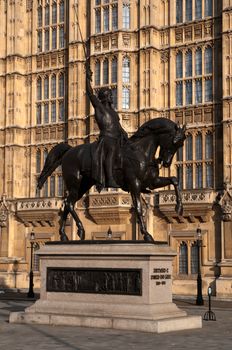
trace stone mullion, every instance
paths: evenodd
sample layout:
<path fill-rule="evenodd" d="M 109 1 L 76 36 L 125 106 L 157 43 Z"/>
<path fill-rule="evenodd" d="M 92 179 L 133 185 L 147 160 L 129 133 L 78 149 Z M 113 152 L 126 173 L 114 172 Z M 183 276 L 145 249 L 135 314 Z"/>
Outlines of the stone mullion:
<path fill-rule="evenodd" d="M 118 67 L 120 67 L 120 69 L 118 69 L 118 86 L 117 84 L 118 90 L 118 110 L 122 110 L 122 65 L 123 57 L 122 53 L 123 52 L 119 53 L 118 58 Z"/>

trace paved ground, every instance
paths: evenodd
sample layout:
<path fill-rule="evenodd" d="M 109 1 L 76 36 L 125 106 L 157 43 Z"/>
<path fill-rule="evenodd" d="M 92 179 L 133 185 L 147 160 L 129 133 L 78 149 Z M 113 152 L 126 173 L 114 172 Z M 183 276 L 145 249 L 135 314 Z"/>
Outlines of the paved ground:
<path fill-rule="evenodd" d="M 203 328 L 198 330 L 184 331 L 162 334 L 156 334 L 137 332 L 132 332 L 75 327 L 30 325 L 8 324 L 8 316 L 11 311 L 19 311 L 30 305 L 32 301 L 28 301 L 25 294 L 7 294 L 0 294 L 0 349 L 15 350 L 57 350 L 61 349 L 68 350 L 152 350 L 156 349 L 163 350 L 173 349 L 180 350 L 184 349 L 193 350 L 231 350 L 232 346 L 232 302 L 222 302 L 214 301 L 212 306 L 217 318 L 217 322 L 209 322 L 203 321 Z M 194 305 L 194 300 L 178 300 L 177 304 L 188 312 L 189 315 L 204 315 L 207 309 L 207 306 L 198 307 Z"/>

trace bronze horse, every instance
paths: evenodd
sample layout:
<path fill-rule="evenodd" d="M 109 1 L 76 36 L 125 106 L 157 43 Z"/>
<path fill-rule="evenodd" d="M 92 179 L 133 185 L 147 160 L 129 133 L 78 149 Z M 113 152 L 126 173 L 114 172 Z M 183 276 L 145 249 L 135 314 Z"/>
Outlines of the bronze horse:
<path fill-rule="evenodd" d="M 165 118 L 157 118 L 144 123 L 122 148 L 119 156 L 120 160 L 113 170 L 114 177 L 117 183 L 122 190 L 130 192 L 141 231 L 146 242 L 154 242 L 153 238 L 147 231 L 142 212 L 141 193 L 146 193 L 151 190 L 173 184 L 176 196 L 176 212 L 181 215 L 183 210 L 181 197 L 178 186 L 178 181 L 176 177 L 159 177 L 159 164 L 167 168 L 171 165 L 173 157 L 179 147 L 182 147 L 186 137 L 185 134 L 186 127 L 181 128 L 177 124 L 170 120 Z M 92 166 L 93 162 L 94 150 L 96 146 L 96 142 L 73 147 L 64 143 L 57 144 L 49 153 L 46 159 L 44 167 L 38 179 L 38 188 L 41 189 L 46 180 L 59 165 L 62 165 L 62 171 L 63 177 L 68 193 L 64 201 L 64 207 L 61 213 L 60 227 L 59 232 L 61 241 L 67 241 L 68 239 L 65 233 L 65 223 L 69 212 L 77 224 L 78 230 L 78 234 L 81 240 L 85 240 L 85 231 L 81 221 L 74 209 L 75 204 L 96 182 L 93 177 L 94 170 Z M 157 160 L 154 156 L 159 146 L 159 155 Z"/>

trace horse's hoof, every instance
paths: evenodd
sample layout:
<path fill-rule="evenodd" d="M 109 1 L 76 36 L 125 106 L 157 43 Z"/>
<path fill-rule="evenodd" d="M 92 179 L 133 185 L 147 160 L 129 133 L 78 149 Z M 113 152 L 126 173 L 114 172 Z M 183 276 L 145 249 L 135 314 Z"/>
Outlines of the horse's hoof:
<path fill-rule="evenodd" d="M 60 237 L 60 239 L 62 242 L 66 242 L 69 241 L 69 240 L 66 234 L 62 234 Z"/>
<path fill-rule="evenodd" d="M 82 230 L 78 230 L 78 235 L 80 239 L 81 240 L 85 240 L 85 233 L 84 229 Z"/>
<path fill-rule="evenodd" d="M 153 238 L 149 233 L 148 233 L 144 235 L 144 241 L 147 243 L 155 243 L 155 242 Z"/>

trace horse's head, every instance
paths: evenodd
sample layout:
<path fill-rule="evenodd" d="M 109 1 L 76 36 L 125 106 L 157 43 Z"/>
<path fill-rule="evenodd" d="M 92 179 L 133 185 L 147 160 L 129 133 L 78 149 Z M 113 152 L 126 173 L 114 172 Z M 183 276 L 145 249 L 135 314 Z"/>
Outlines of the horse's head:
<path fill-rule="evenodd" d="M 185 124 L 182 128 L 175 124 L 175 126 L 174 131 L 166 134 L 162 134 L 160 138 L 160 144 L 159 161 L 163 166 L 167 168 L 171 165 L 173 157 L 178 149 L 179 148 L 183 146 L 184 140 L 186 139 L 185 130 L 186 132 L 186 128 Z"/>

